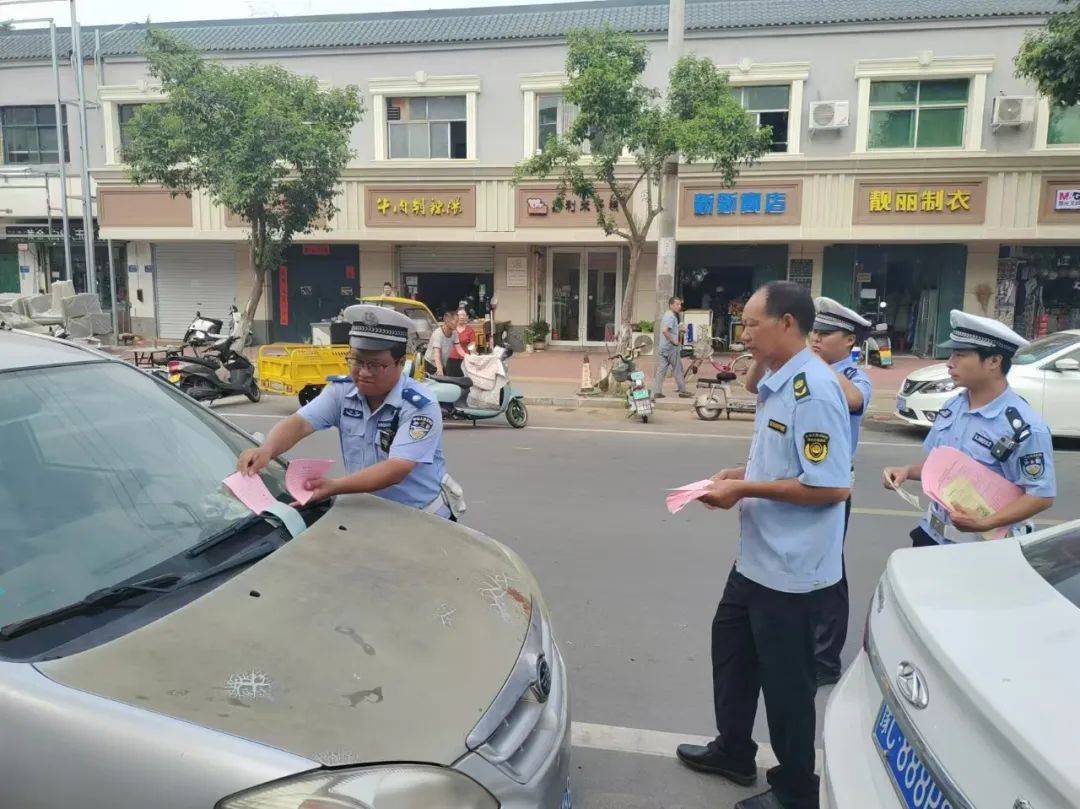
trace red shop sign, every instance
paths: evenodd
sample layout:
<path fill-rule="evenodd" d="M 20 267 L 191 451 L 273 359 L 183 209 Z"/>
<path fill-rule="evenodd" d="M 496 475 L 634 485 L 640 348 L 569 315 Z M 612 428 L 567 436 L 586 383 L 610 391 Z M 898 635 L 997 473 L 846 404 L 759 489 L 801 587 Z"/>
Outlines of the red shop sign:
<path fill-rule="evenodd" d="M 329 244 L 305 244 L 302 248 L 302 255 L 327 256 L 331 254 L 331 248 Z"/>
<path fill-rule="evenodd" d="M 288 279 L 288 272 L 286 264 L 279 267 L 279 297 L 278 302 L 279 320 L 280 326 L 289 326 L 289 320 Z"/>

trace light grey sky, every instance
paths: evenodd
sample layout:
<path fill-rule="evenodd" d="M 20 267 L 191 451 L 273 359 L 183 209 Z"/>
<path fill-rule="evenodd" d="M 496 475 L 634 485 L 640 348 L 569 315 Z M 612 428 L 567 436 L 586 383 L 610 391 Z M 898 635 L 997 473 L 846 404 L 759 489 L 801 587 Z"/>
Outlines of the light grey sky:
<path fill-rule="evenodd" d="M 81 25 L 105 25 L 144 21 L 152 5 L 157 7 L 150 15 L 152 21 L 162 22 L 193 20 L 352 13 L 509 5 L 554 1 L 550 0 L 378 0 L 282 0 L 185 0 L 150 4 L 145 0 L 82 0 L 76 4 Z M 58 25 L 66 26 L 68 11 L 66 2 L 47 3 L 0 7 L 0 19 L 24 19 L 42 16 L 55 16 Z"/>

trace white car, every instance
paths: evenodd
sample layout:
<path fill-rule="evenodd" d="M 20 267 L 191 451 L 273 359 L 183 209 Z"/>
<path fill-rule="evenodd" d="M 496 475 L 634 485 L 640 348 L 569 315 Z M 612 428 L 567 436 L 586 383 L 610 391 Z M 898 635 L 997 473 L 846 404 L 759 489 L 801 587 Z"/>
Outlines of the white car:
<path fill-rule="evenodd" d="M 825 809 L 1054 809 L 1080 806 L 1077 730 L 1080 725 L 1077 672 L 1080 667 L 1080 519 L 1023 538 L 960 544 L 934 549 L 904 549 L 893 554 L 871 600 L 862 650 L 830 696 L 823 725 L 824 767 L 821 783 L 821 806 Z"/>
<path fill-rule="evenodd" d="M 1066 330 L 1034 341 L 1015 355 L 1008 379 L 1010 386 L 1028 401 L 1047 423 L 1054 436 L 1080 436 L 1080 330 Z M 894 415 L 910 424 L 929 427 L 944 404 L 961 390 L 950 380 L 945 363 L 918 369 L 906 377 L 898 394 Z"/>

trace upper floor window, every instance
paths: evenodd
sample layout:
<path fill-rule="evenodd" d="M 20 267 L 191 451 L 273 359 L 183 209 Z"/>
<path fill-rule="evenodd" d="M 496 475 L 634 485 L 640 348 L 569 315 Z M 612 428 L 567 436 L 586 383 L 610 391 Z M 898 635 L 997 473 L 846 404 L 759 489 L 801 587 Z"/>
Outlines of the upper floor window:
<path fill-rule="evenodd" d="M 566 101 L 561 93 L 539 93 L 537 97 L 537 151 L 542 150 L 548 139 L 554 136 L 565 134 L 571 125 L 578 111 L 576 106 Z"/>
<path fill-rule="evenodd" d="M 386 99 L 388 154 L 391 159 L 466 159 L 468 155 L 468 134 L 465 95 L 448 96 L 415 96 Z"/>
<path fill-rule="evenodd" d="M 775 153 L 784 153 L 788 151 L 789 116 L 790 108 L 790 85 L 786 84 L 776 85 L 750 85 L 732 88 L 733 95 L 747 111 L 753 114 L 759 127 L 771 126 L 771 151 Z"/>
<path fill-rule="evenodd" d="M 55 107 L 51 105 L 36 106 L 13 106 L 0 108 L 0 138 L 3 150 L 3 162 L 9 164 L 59 164 L 59 149 L 57 141 Z M 62 129 L 63 145 L 65 162 L 70 160 L 67 137 L 66 107 L 62 107 Z"/>
<path fill-rule="evenodd" d="M 1080 145 L 1080 105 L 1068 107 L 1057 105 L 1050 107 L 1050 112 L 1047 136 L 1047 145 Z"/>
<path fill-rule="evenodd" d="M 952 79 L 881 81 L 872 82 L 870 88 L 869 149 L 942 148 L 965 146 L 965 124 L 969 95 L 969 78 Z"/>
<path fill-rule="evenodd" d="M 127 127 L 138 108 L 145 105 L 141 103 L 124 103 L 117 105 L 117 114 L 119 129 L 120 140 L 122 149 L 127 149 L 130 145 L 130 137 L 127 130 Z"/>

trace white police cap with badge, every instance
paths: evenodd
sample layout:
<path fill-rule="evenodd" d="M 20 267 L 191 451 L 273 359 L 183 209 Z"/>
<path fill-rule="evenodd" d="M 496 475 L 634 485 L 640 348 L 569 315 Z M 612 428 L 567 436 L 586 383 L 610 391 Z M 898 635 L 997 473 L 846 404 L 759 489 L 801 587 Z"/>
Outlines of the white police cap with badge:
<path fill-rule="evenodd" d="M 851 309 L 828 297 L 817 297 L 815 301 L 816 314 L 813 329 L 819 332 L 845 331 L 857 334 L 860 331 L 869 329 L 871 325 L 869 321 Z"/>
<path fill-rule="evenodd" d="M 344 318 L 352 324 L 349 334 L 351 347 L 358 350 L 389 350 L 396 346 L 408 344 L 410 331 L 415 331 L 415 323 L 405 315 L 393 309 L 367 304 L 358 304 L 347 307 L 343 314 Z"/>
<path fill-rule="evenodd" d="M 992 318 L 974 315 L 955 309 L 950 312 L 951 329 L 949 339 L 939 345 L 940 348 L 956 350 L 969 350 L 987 349 L 1011 357 L 1021 348 L 1029 344 L 1027 340 L 999 321 Z"/>

